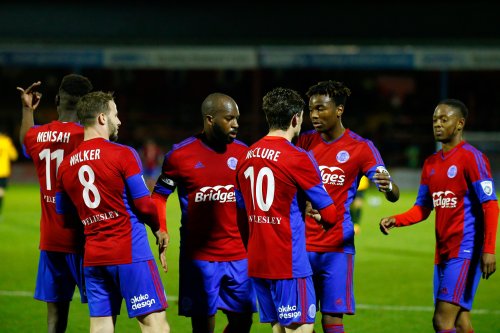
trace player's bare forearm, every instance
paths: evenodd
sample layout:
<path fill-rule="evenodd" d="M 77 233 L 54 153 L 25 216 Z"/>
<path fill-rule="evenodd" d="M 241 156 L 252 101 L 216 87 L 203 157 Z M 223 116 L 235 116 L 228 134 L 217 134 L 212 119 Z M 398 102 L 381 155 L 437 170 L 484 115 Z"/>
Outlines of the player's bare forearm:
<path fill-rule="evenodd" d="M 396 183 L 392 182 L 392 189 L 389 191 L 384 193 L 387 200 L 391 202 L 395 202 L 399 200 L 400 194 L 399 188 Z"/>
<path fill-rule="evenodd" d="M 24 139 L 29 129 L 34 126 L 34 119 L 33 110 L 23 108 L 22 115 L 22 119 L 21 123 L 20 130 L 19 138 L 21 145 L 24 144 Z"/>

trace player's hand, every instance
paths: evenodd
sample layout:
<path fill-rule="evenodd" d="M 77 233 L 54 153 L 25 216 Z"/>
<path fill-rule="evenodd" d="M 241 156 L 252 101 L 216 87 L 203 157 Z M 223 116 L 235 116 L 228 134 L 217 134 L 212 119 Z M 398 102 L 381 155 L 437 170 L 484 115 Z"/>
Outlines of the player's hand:
<path fill-rule="evenodd" d="M 396 221 L 394 217 L 385 217 L 381 219 L 379 225 L 380 229 L 383 234 L 387 235 L 389 234 L 389 230 L 395 227 Z"/>
<path fill-rule="evenodd" d="M 388 171 L 383 167 L 379 166 L 377 168 L 373 178 L 374 183 L 377 185 L 378 190 L 385 193 L 386 192 L 391 192 L 392 190 L 392 183 L 390 175 Z"/>
<path fill-rule="evenodd" d="M 481 264 L 482 278 L 484 279 L 488 279 L 496 270 L 496 256 L 493 254 L 487 253 L 483 253 L 481 259 Z"/>
<path fill-rule="evenodd" d="M 166 252 L 169 242 L 169 236 L 167 232 L 162 230 L 155 231 L 156 243 L 158 245 L 159 255 L 160 262 L 164 272 L 168 272 L 168 265 L 166 259 Z"/>
<path fill-rule="evenodd" d="M 21 100 L 23 109 L 28 109 L 26 110 L 34 111 L 38 106 L 40 102 L 42 96 L 43 95 L 39 92 L 35 90 L 41 85 L 41 81 L 37 81 L 27 88 L 25 89 L 24 89 L 20 87 L 15 88 L 20 91 Z"/>
<path fill-rule="evenodd" d="M 323 230 L 327 230 L 331 228 L 332 228 L 333 225 L 326 223 L 322 220 L 322 217 L 318 210 L 314 209 L 311 206 L 308 210 L 306 207 L 306 215 L 310 216 L 311 217 L 321 226 Z"/>

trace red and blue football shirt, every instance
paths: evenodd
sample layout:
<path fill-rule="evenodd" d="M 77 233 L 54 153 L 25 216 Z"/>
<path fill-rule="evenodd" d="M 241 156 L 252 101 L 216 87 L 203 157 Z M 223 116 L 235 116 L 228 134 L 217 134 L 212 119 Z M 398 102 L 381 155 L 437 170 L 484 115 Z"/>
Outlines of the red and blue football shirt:
<path fill-rule="evenodd" d="M 83 142 L 76 150 L 66 157 L 59 167 L 57 187 L 57 207 L 63 213 L 66 196 L 71 200 L 84 227 L 85 238 L 84 266 L 92 266 L 125 264 L 153 259 L 145 226 L 133 204 L 133 200 L 150 195 L 143 178 L 141 163 L 137 153 L 133 148 L 108 141 L 100 137 Z"/>
<path fill-rule="evenodd" d="M 351 219 L 349 207 L 354 199 L 360 179 L 365 174 L 372 182 L 377 166 L 385 166 L 378 150 L 371 141 L 363 138 L 346 128 L 342 136 L 331 142 L 325 141 L 317 131 L 313 130 L 301 134 L 296 145 L 311 152 L 318 163 L 323 183 L 328 192 L 336 204 L 338 221 L 331 229 L 325 230 L 311 217 L 306 217 L 307 250 L 314 252 L 342 252 L 355 254 L 354 239 L 354 227 Z"/>
<path fill-rule="evenodd" d="M 296 147 L 283 137 L 266 136 L 251 146 L 245 156 L 239 163 L 237 169 L 237 194 L 242 196 L 248 217 L 249 230 L 248 249 L 249 276 L 258 278 L 279 279 L 299 278 L 312 275 L 312 271 L 307 255 L 305 244 L 305 234 L 304 211 L 306 199 L 312 202 L 313 207 L 320 210 L 334 203 L 323 187 L 319 170 L 313 158 L 305 151 Z"/>
<path fill-rule="evenodd" d="M 38 176 L 40 188 L 41 209 L 40 232 L 40 250 L 68 253 L 81 253 L 83 244 L 82 230 L 80 226 L 68 227 L 64 226 L 61 216 L 56 213 L 55 195 L 56 193 L 56 177 L 58 168 L 64 157 L 74 150 L 83 140 L 83 126 L 72 122 L 66 122 L 54 121 L 48 124 L 33 127 L 28 130 L 24 139 L 23 148 L 25 155 L 33 160 Z"/>
<path fill-rule="evenodd" d="M 226 150 L 222 152 L 217 152 L 203 142 L 200 135 L 189 138 L 173 146 L 172 150 L 166 154 L 162 168 L 162 173 L 153 191 L 166 197 L 177 189 L 182 214 L 180 231 L 181 241 L 181 253 L 191 259 L 211 261 L 227 261 L 240 260 L 246 258 L 246 253 L 237 224 L 237 212 L 234 188 L 236 178 L 235 173 L 236 167 L 241 155 L 245 153 L 248 147 L 238 140 L 226 145 Z"/>
<path fill-rule="evenodd" d="M 436 215 L 436 264 L 452 258 L 463 258 L 470 259 L 473 253 L 480 251 L 483 243 L 484 233 L 484 217 L 481 204 L 491 200 L 497 200 L 495 189 L 491 174 L 489 161 L 486 156 L 474 147 L 464 141 L 450 151 L 445 153 L 441 150 L 427 158 L 423 167 L 421 179 L 416 205 L 435 209 Z"/>

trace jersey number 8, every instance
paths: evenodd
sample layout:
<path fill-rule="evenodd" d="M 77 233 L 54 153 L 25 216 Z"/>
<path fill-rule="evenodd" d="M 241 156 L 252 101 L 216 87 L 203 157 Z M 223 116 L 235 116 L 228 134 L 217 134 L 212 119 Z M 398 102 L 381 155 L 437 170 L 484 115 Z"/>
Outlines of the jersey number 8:
<path fill-rule="evenodd" d="M 78 175 L 81 184 L 84 186 L 82 194 L 85 203 L 88 207 L 92 209 L 98 207 L 100 203 L 101 198 L 99 192 L 97 188 L 94 184 L 95 178 L 95 174 L 92 168 L 88 165 L 84 165 L 79 168 Z M 90 199 L 90 192 L 93 194 L 94 200 Z"/>

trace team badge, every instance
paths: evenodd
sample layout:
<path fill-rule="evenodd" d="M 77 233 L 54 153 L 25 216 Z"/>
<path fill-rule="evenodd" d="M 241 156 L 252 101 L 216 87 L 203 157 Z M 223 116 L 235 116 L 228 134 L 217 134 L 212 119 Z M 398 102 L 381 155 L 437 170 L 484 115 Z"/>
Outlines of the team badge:
<path fill-rule="evenodd" d="M 480 183 L 484 193 L 489 196 L 492 195 L 493 191 L 493 186 L 492 181 L 483 181 Z"/>
<path fill-rule="evenodd" d="M 447 176 L 450 178 L 454 178 L 457 174 L 457 167 L 455 165 L 451 165 L 453 166 L 450 166 L 447 172 Z"/>
<path fill-rule="evenodd" d="M 227 161 L 227 164 L 230 169 L 235 170 L 237 165 L 238 160 L 234 157 L 230 157 Z"/>
<path fill-rule="evenodd" d="M 349 153 L 347 151 L 343 150 L 339 152 L 338 152 L 336 156 L 336 160 L 340 163 L 345 163 L 350 157 Z"/>
<path fill-rule="evenodd" d="M 315 318 L 316 314 L 316 308 L 315 304 L 311 304 L 308 309 L 308 316 L 311 318 Z"/>

